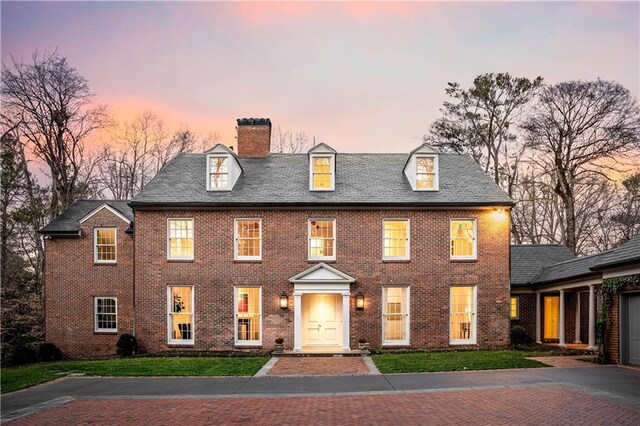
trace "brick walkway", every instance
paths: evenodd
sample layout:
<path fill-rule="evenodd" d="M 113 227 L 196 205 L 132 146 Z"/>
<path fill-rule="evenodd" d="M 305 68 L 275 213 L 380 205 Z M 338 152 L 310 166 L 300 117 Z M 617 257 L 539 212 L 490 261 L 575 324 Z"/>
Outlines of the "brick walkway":
<path fill-rule="evenodd" d="M 371 374 L 362 357 L 280 357 L 275 365 L 269 371 L 266 375 L 273 376 L 289 376 L 312 375 L 321 375 L 325 376 L 338 375 Z"/>
<path fill-rule="evenodd" d="M 599 365 L 597 363 L 587 361 L 595 358 L 595 356 L 589 355 L 583 355 L 579 356 L 566 356 L 532 357 L 527 358 L 551 366 L 556 367 L 577 368 L 581 368 L 596 367 Z"/>
<path fill-rule="evenodd" d="M 394 394 L 281 397 L 226 398 L 81 399 L 18 419 L 11 424 L 20 425 L 99 424 L 189 424 L 193 425 L 206 424 L 246 424 L 257 425 L 280 424 L 306 424 L 321 425 L 352 424 L 412 425 L 417 424 L 489 424 L 496 425 L 517 424 L 521 425 L 594 424 L 640 425 L 640 410 L 604 400 L 583 392 L 558 386 L 452 391 Z"/>

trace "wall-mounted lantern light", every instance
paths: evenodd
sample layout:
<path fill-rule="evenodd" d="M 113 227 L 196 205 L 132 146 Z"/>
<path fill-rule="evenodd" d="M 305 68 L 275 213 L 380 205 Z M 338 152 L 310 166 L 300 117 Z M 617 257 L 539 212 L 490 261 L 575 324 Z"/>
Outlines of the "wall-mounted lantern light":
<path fill-rule="evenodd" d="M 287 294 L 283 292 L 280 296 L 279 301 L 281 310 L 282 309 L 287 309 L 288 307 L 288 298 Z"/>
<path fill-rule="evenodd" d="M 364 308 L 364 297 L 362 293 L 358 293 L 356 296 L 356 308 L 359 310 L 363 310 Z"/>
<path fill-rule="evenodd" d="M 492 214 L 493 219 L 497 222 L 501 222 L 505 220 L 507 216 L 505 209 L 499 208 L 501 209 L 495 209 Z"/>

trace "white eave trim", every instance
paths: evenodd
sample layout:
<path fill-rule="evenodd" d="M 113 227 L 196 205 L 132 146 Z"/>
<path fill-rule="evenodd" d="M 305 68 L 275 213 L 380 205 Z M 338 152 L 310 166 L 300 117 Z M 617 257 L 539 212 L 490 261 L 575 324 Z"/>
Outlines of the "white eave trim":
<path fill-rule="evenodd" d="M 131 220 L 126 217 L 121 213 L 106 203 L 105 203 L 100 206 L 82 218 L 78 221 L 81 225 L 83 223 L 99 212 L 105 208 L 128 224 L 130 224 Z"/>
<path fill-rule="evenodd" d="M 317 264 L 294 276 L 289 279 L 290 282 L 296 284 L 325 282 L 330 283 L 353 283 L 357 279 L 332 267 L 323 262 Z M 314 278 L 306 278 L 314 272 L 321 269 L 322 269 L 329 273 L 333 277 L 320 279 Z"/>

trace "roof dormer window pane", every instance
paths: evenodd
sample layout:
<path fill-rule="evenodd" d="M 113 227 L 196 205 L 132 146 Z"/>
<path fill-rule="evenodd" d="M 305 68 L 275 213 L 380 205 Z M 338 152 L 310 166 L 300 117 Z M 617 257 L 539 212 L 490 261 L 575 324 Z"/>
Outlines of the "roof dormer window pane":
<path fill-rule="evenodd" d="M 227 188 L 229 180 L 228 165 L 228 157 L 215 157 L 211 156 L 213 157 L 209 157 L 209 170 L 210 188 Z"/>
<path fill-rule="evenodd" d="M 331 165 L 332 157 L 312 157 L 313 164 L 313 169 L 312 173 L 313 183 L 313 189 L 332 189 L 332 163 Z"/>
<path fill-rule="evenodd" d="M 418 157 L 417 160 L 416 176 L 417 188 L 420 189 L 430 189 L 434 188 L 435 184 L 435 174 L 434 157 Z"/>

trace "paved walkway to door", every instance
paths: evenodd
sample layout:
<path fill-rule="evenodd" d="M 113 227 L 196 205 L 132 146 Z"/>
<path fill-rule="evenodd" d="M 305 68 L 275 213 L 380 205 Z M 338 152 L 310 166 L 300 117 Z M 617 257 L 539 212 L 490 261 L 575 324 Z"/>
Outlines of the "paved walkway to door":
<path fill-rule="evenodd" d="M 560 356 L 538 357 L 529 357 L 528 359 L 540 362 L 547 365 L 555 367 L 576 368 L 583 368 L 596 367 L 600 364 L 593 362 L 596 356 L 592 355 L 582 355 L 580 356 Z"/>
<path fill-rule="evenodd" d="M 268 371 L 267 376 L 329 376 L 350 375 L 371 374 L 369 367 L 365 364 L 363 357 L 335 357 L 323 356 L 321 357 L 280 357 L 273 367 Z"/>

